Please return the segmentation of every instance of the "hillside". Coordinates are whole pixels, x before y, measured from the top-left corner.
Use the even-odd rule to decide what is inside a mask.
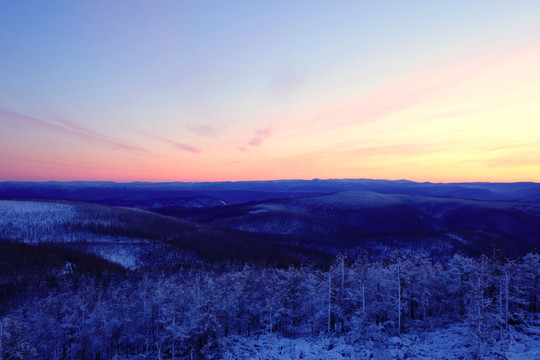
[[[170,268],[189,265],[193,261],[204,259],[216,262],[229,261],[288,265],[302,262],[329,263],[332,255],[292,244],[289,238],[277,236],[273,234],[257,234],[231,229],[222,229],[209,225],[157,214],[153,212],[131,208],[116,207],[68,201],[0,200],[0,239],[11,242],[38,245],[50,245],[92,253],[130,269],[143,266]]]
[[[112,207],[78,202],[28,201],[18,201],[0,200],[0,238],[12,242],[41,245],[46,244],[56,246],[75,248],[94,253],[110,261],[118,263],[129,268],[134,268],[152,251],[158,246],[194,229],[195,225],[182,220],[161,216],[151,212],[136,209]]]
[[[473,255],[488,254],[497,249],[509,254],[520,255],[539,247],[539,241],[536,235],[540,230],[540,204],[533,201],[494,202],[465,199],[441,198],[412,195],[392,195],[369,192],[341,192],[332,194],[263,201],[224,207],[188,210],[159,209],[158,212],[187,219],[215,227],[239,230],[252,233],[285,235],[293,241],[302,243],[307,247],[326,250],[331,253],[342,251],[362,251],[366,249],[380,253],[390,249],[402,248],[411,251],[419,250],[438,255],[450,255],[458,251]]]

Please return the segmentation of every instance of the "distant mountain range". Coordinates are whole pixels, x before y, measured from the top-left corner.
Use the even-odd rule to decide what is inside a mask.
[[[244,181],[236,182],[180,182],[152,183],[138,182],[126,183],[77,181],[73,182],[0,182],[0,198],[9,199],[55,199],[83,201],[109,205],[135,207],[149,209],[169,207],[194,208],[202,208],[281,198],[299,197],[313,195],[319,195],[347,191],[368,191],[383,194],[399,194],[492,201],[540,200],[540,184],[530,182],[510,183],[420,183],[404,180],[335,179],[323,180],[308,180]]]

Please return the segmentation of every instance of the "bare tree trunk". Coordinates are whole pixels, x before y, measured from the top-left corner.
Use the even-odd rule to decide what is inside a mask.
[[[508,324],[509,306],[509,288],[510,280],[509,276],[508,271],[505,271],[505,307],[504,318],[505,330],[509,329],[508,328]]]
[[[175,359],[176,355],[175,348],[175,334],[176,330],[175,321],[175,313],[173,310],[173,330],[172,347],[172,359]]]
[[[340,301],[341,305],[343,305],[344,299],[344,283],[345,277],[344,260],[344,256],[342,256],[340,257],[341,265],[340,263],[341,269],[341,296]]]
[[[499,283],[499,291],[498,298],[499,302],[498,306],[499,318],[498,317],[499,325],[499,341],[501,340],[502,336],[502,332],[504,320],[503,307],[503,283],[502,278]]]
[[[401,333],[401,305],[402,307],[401,300],[401,259],[398,258],[397,269],[398,292],[398,315],[398,335],[402,334]]]
[[[331,269],[329,269],[328,276],[328,332],[332,331],[331,330]]]
[[[366,307],[365,300],[365,279],[363,279],[362,282],[362,314],[364,318],[365,316],[365,311]]]
[[[344,331],[344,295],[345,277],[344,258],[346,258],[342,255],[341,257],[340,255],[341,269],[341,294],[340,298],[341,316],[340,314],[341,320],[341,333],[345,332]]]

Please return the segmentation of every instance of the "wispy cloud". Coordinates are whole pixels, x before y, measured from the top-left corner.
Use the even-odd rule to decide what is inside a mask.
[[[540,141],[533,141],[531,142],[521,143],[517,143],[492,147],[489,148],[484,151],[489,152],[504,150],[511,150],[529,148],[540,148]]]
[[[211,126],[205,125],[190,125],[192,126],[188,126],[188,130],[193,133],[201,136],[214,138],[213,137],[218,137],[218,132],[213,128]]]
[[[256,130],[254,135],[248,143],[249,146],[255,147],[260,145],[267,139],[271,136],[273,132],[273,128],[271,127],[266,127],[266,128],[258,130]]]
[[[202,150],[194,146],[187,144],[179,142],[160,136],[155,136],[154,138],[161,141],[165,142],[173,146],[178,149],[188,152],[195,153],[200,153],[203,151]]]
[[[496,168],[499,167],[509,168],[524,167],[528,167],[533,166],[539,168],[537,152],[531,152],[514,154],[498,157],[493,159],[485,160],[481,160],[477,162],[490,167]]]
[[[334,103],[314,114],[306,116],[298,127],[304,132],[306,128],[315,131],[328,127],[345,126],[375,121],[422,104],[428,104],[431,100],[442,98],[453,90],[474,79],[490,76],[497,82],[509,81],[503,76],[497,77],[511,70],[515,72],[522,68],[521,73],[512,75],[524,78],[531,66],[540,56],[540,38],[533,41],[511,48],[502,49],[463,60],[413,73],[403,77],[395,79],[354,100],[341,103]],[[295,121],[287,117],[286,122]],[[456,99],[450,95],[448,99]],[[467,115],[465,112],[458,115]]]
[[[188,144],[181,143],[175,142],[169,142],[172,144],[177,148],[188,152],[195,153],[200,153],[201,151],[200,149],[195,147]]]
[[[21,124],[47,130],[68,136],[85,140],[90,142],[108,145],[128,151],[147,151],[144,148],[128,144],[100,133],[90,130],[70,121],[62,120],[46,120],[12,111],[4,108],[0,108],[0,122],[7,122]]]

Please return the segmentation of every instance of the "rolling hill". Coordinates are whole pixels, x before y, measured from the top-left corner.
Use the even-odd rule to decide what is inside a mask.
[[[354,255],[367,252],[374,258],[383,258],[394,251],[423,252],[435,257],[448,257],[457,252],[473,255],[501,251],[509,255],[522,255],[539,247],[540,219],[540,202],[533,197],[539,184],[422,184],[405,181],[352,180],[328,180],[274,182],[126,184],[86,182],[62,183],[0,183],[0,196],[7,200],[0,200],[0,239],[31,244],[46,243],[82,249],[129,268],[169,261],[183,262],[187,258],[219,261],[255,262],[287,265],[293,263],[326,263],[339,252]],[[467,194],[473,198],[458,198],[451,195]],[[353,190],[349,188],[371,188],[379,191]],[[499,200],[481,200],[482,196]]]
[[[518,201],[510,202],[430,197],[414,195],[392,195],[369,192],[340,192],[326,195],[269,200],[226,207],[200,209],[189,211],[158,210],[164,213],[221,228],[233,229],[254,233],[287,235],[296,242],[332,253],[354,249],[385,247],[432,251],[452,253],[458,251],[470,254],[491,253],[495,248],[516,256],[539,247],[538,235],[540,231],[540,203]]]

